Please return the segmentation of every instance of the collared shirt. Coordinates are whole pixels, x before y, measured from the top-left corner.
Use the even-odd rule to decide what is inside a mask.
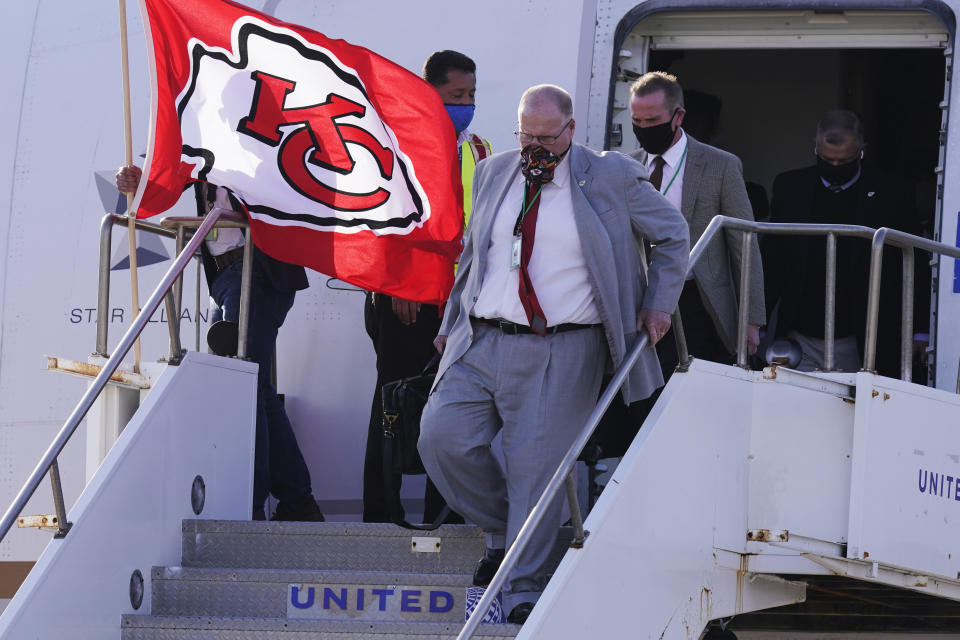
[[[211,255],[217,256],[245,245],[244,232],[241,228],[215,228],[207,234],[205,241],[206,246]],[[224,188],[216,187],[216,198],[212,208],[218,207],[232,212],[233,207],[229,199],[229,192]]]
[[[861,165],[854,176],[847,182],[839,186],[834,185],[821,176],[820,179],[824,187],[833,192],[837,192],[844,191],[850,187],[858,181],[861,175],[862,165]]]
[[[665,162],[663,169],[663,176],[660,191],[678,210],[682,211],[682,199],[683,181],[686,164],[686,153],[688,139],[685,133],[681,128],[681,135],[678,141],[662,154]],[[652,173],[654,161],[657,156],[647,154],[646,167]],[[694,279],[694,274],[691,269],[686,280]]]
[[[678,141],[662,154],[664,161],[663,176],[660,191],[677,209],[681,211],[683,181],[686,163],[685,153],[688,141],[685,133],[681,128],[681,135]],[[645,165],[651,173],[656,156],[648,153]]]
[[[553,181],[544,185],[540,198],[534,246],[528,268],[533,285],[549,326],[567,323],[594,324],[600,322],[574,217],[572,197],[572,180],[569,160],[565,157],[556,169]],[[522,205],[525,180],[522,173],[518,173],[497,211],[487,251],[487,261],[479,296],[471,314],[479,317],[498,318],[525,325],[528,321],[519,298],[519,269],[510,267],[513,242],[513,230]]]

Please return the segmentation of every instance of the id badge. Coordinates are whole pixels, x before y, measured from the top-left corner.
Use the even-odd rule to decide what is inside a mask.
[[[510,266],[511,269],[519,269],[521,261],[522,239],[522,235],[517,235],[513,237]]]

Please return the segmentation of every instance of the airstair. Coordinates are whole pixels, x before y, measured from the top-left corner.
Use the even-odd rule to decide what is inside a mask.
[[[377,524],[250,522],[256,365],[239,360],[189,352],[150,382],[150,390],[69,514],[63,535],[53,539],[0,620],[0,639],[47,637],[149,639],[356,638],[633,638],[698,640],[715,624],[744,638],[833,637],[827,632],[850,632],[873,638],[885,632],[960,634],[960,437],[960,395],[862,371],[804,373],[775,365],[761,371],[695,360],[673,376],[588,516],[581,544],[578,515],[556,549],[560,564],[524,626],[506,624],[496,596],[512,559],[543,511],[539,502],[487,591],[473,589],[469,577],[484,545],[481,531],[461,524],[426,533]],[[546,490],[542,504],[558,490],[623,376],[620,370]],[[752,229],[766,225],[717,219],[705,237],[727,224]],[[41,478],[57,455],[56,442],[37,468]],[[164,293],[158,290],[146,306],[158,304]],[[105,366],[98,378],[103,382],[114,372]]]
[[[389,524],[331,523],[277,523],[189,520],[183,522],[183,560],[181,566],[152,568],[152,615],[123,615],[121,636],[124,640],[254,638],[454,638],[464,622],[470,604],[475,604],[484,589],[471,586],[472,569],[483,551],[483,534],[471,525],[446,525],[433,532],[411,532]],[[510,624],[484,624],[476,638],[513,638],[521,627]],[[503,612],[497,604],[489,613],[489,619],[503,623]]]

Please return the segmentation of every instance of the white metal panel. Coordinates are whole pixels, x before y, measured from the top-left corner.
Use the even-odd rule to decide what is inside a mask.
[[[920,634],[908,633],[842,632],[782,631],[754,631],[738,630],[736,634],[739,640],[947,640],[955,638],[957,634],[924,633]]]
[[[0,242],[6,257],[0,270],[3,312],[0,318],[0,438],[26,459],[0,476],[0,503],[8,504],[56,428],[82,393],[82,384],[43,372],[44,353],[83,361],[94,350],[98,232],[105,206],[116,203],[118,194],[100,192],[123,160],[117,3],[79,3],[62,0],[42,0],[5,9],[3,23],[5,62],[0,68],[8,96],[0,105],[7,126],[0,179],[0,209],[9,211],[0,221]],[[491,140],[496,151],[515,147],[516,105],[523,90],[536,83],[553,82],[576,92],[588,89],[594,4],[580,1],[558,12],[552,4],[536,1],[519,8],[507,0],[497,0],[468,15],[443,2],[427,0],[398,4],[366,0],[350,2],[263,2],[253,6],[385,55],[418,74],[429,52],[452,47],[474,57],[478,65],[478,111],[471,129]],[[362,295],[326,289],[326,277],[310,272],[310,289],[299,294],[278,339],[279,385],[313,477],[314,493],[322,502],[343,510],[339,517],[359,519],[364,449],[375,375],[373,350],[363,328]],[[146,56],[139,12],[128,2],[134,154],[138,164],[147,142],[149,101]],[[114,344],[130,323],[128,270],[119,268],[111,275],[110,344]],[[144,361],[158,360],[167,350],[166,312],[161,308],[143,336]],[[84,475],[82,455],[60,461],[70,504]],[[190,316],[181,330],[184,347],[194,350],[194,274],[191,268],[183,293]],[[139,270],[142,301],[170,263],[164,258]],[[528,48],[531,29],[561,43],[545,56]],[[115,262],[126,259],[126,231],[116,229],[112,252]],[[406,478],[404,496],[422,497],[423,478]],[[193,215],[193,195],[188,191],[172,214]],[[209,321],[204,281],[199,323],[204,334]],[[171,256],[174,243],[164,239],[158,252]],[[586,96],[577,103],[578,114],[587,107]]]
[[[757,418],[751,433],[749,460],[750,475],[749,488],[751,497],[748,527],[752,529],[786,530],[793,534],[835,543],[845,541],[848,516],[848,493],[853,433],[854,405],[828,391],[802,391],[793,384],[776,379],[763,382],[756,391],[754,398],[754,414]]]
[[[698,48],[790,48],[823,47],[854,48],[943,47],[947,39],[946,26],[936,17],[928,12],[907,10],[895,11],[811,11],[784,9],[791,3],[781,3],[780,7],[772,7],[770,11],[705,11],[657,13],[637,26],[640,34],[651,37],[651,48],[658,49]]]
[[[868,560],[954,578],[960,575],[960,558],[956,546],[960,531],[960,398],[954,394],[859,373],[857,393],[858,397],[854,441],[854,470],[851,488],[848,557]]]
[[[194,517],[190,496],[194,476],[201,475],[206,485],[205,505],[200,517],[214,519],[248,519],[251,508],[256,375],[255,364],[190,352],[180,366],[167,368],[67,517],[75,525],[64,539],[52,540],[0,620],[0,639],[57,636],[95,640],[119,636],[120,614],[134,612],[127,593],[131,573],[138,568],[146,581],[142,611],[150,611],[150,567],[178,564],[181,553],[181,520]]]
[[[746,546],[749,447],[751,423],[756,424],[753,383],[760,374],[696,360],[688,373],[674,375],[589,515],[584,527],[591,532],[583,549],[568,551],[518,638],[617,638],[628,628],[633,638],[697,638],[708,620],[753,608],[791,603],[804,598],[801,586],[774,581],[739,579],[740,557]],[[563,615],[570,611],[590,612],[584,615]]]
[[[512,133],[516,128],[518,100],[524,90],[538,83],[554,83],[575,94],[581,84],[579,76],[589,72],[589,66],[581,70],[581,63],[589,60],[592,51],[593,3],[576,0],[564,2],[561,8],[551,2],[525,2],[519,4],[511,0],[490,0],[478,6],[458,8],[450,3],[427,0],[388,3],[380,0],[359,0],[351,2],[287,2],[267,3],[273,14],[282,19],[316,29],[329,37],[342,38],[354,44],[365,46],[419,74],[426,57],[435,50],[453,49],[469,55],[477,64],[477,111],[470,130],[491,140],[495,152],[519,146]],[[586,96],[574,95],[575,108],[586,107]],[[530,47],[531,38],[544,38],[544,49]],[[583,140],[585,130],[576,137]]]

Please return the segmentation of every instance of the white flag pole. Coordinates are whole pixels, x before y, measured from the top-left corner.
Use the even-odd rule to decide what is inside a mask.
[[[133,163],[129,70],[129,63],[126,8],[124,0],[119,0],[119,14],[120,26],[123,104],[125,135],[125,165],[130,167]],[[134,321],[140,313],[136,245],[135,212],[130,211],[134,196],[133,192],[127,194],[128,239],[131,294],[131,312]],[[134,364],[133,371],[139,374],[141,358],[140,340],[138,336],[134,344]]]

